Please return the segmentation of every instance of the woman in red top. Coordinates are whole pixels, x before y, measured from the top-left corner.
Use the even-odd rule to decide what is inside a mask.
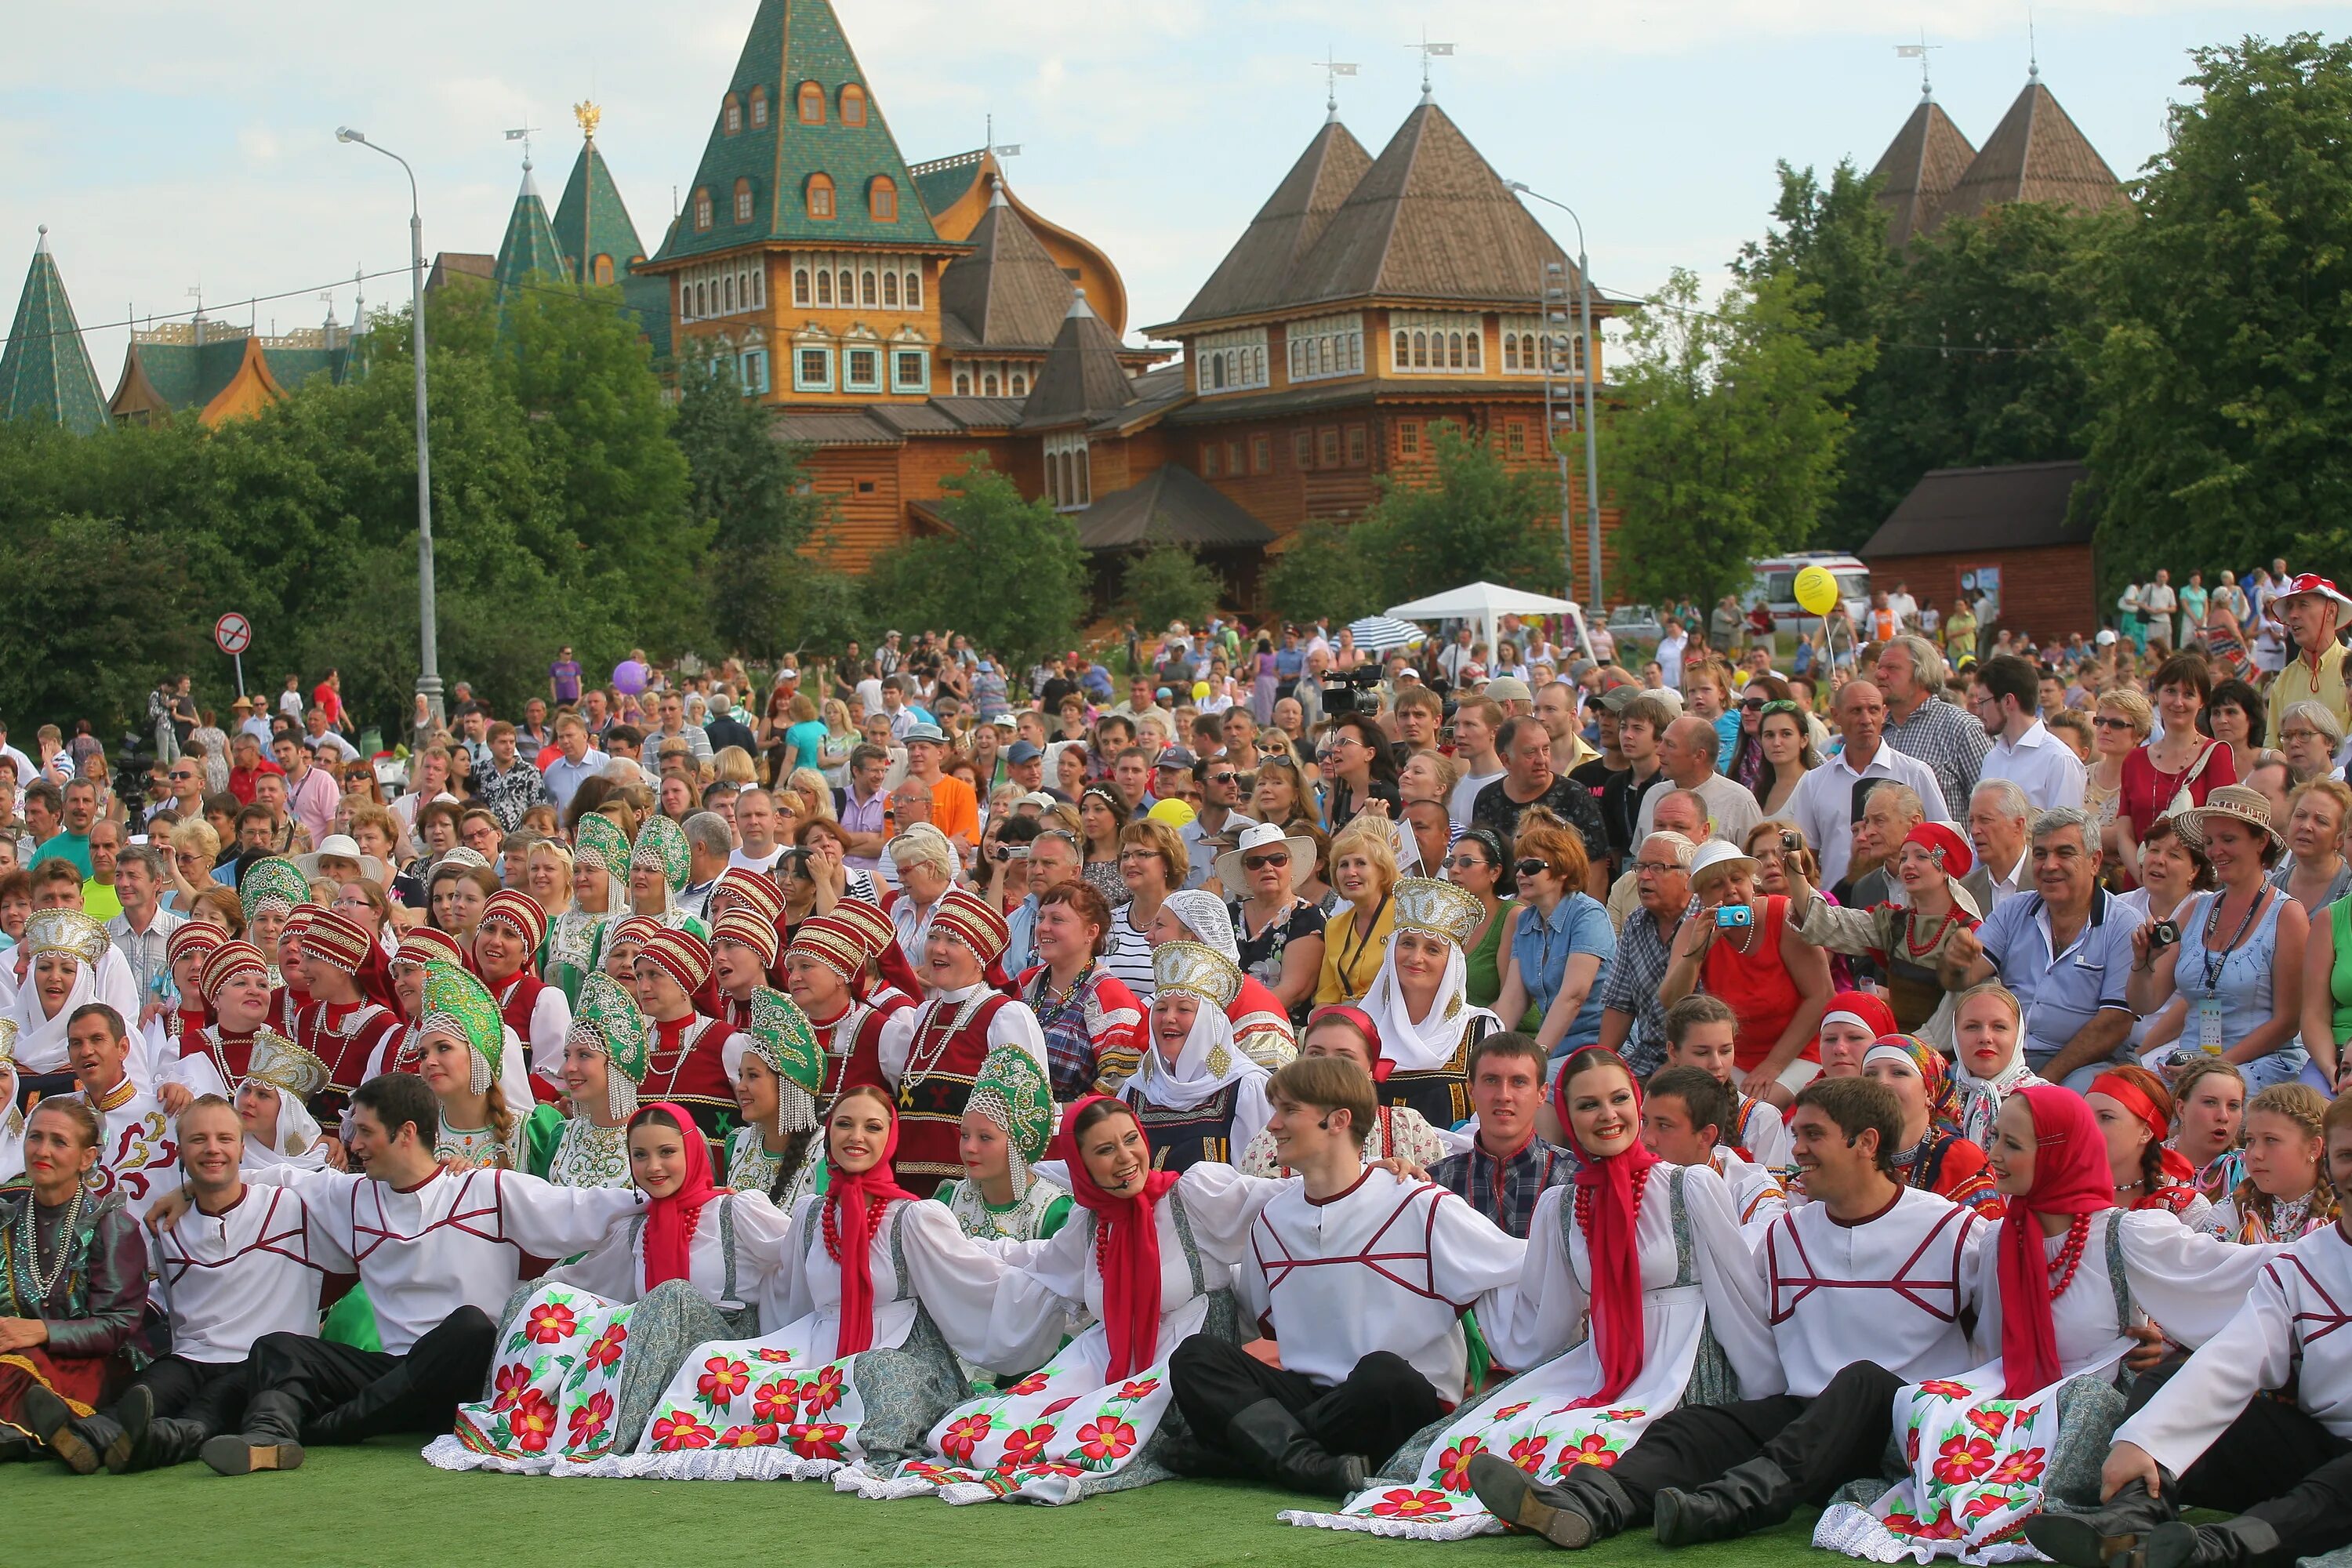
[[[2203,805],[2212,788],[2238,782],[2231,748],[2200,732],[2199,720],[2211,691],[2211,678],[2202,656],[2183,652],[2168,658],[2157,671],[2152,683],[2163,730],[2161,738],[2136,747],[2123,762],[2115,823],[2127,868],[2136,868],[2137,838],[2158,817],[2168,815],[2184,788],[2195,805]]]
[[[1826,953],[1798,937],[1788,919],[1788,900],[1780,896],[1759,897],[1754,885],[1759,863],[1735,845],[1711,839],[1694,857],[1689,871],[1696,905],[1675,935],[1660,995],[1666,1006],[1701,988],[1729,1005],[1738,1019],[1734,1055],[1741,1091],[1785,1109],[1803,1085],[1820,1073],[1816,1032],[1832,992]]]

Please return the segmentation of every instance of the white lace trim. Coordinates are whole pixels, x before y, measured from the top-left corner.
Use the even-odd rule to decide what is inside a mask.
[[[1463,1518],[1412,1520],[1286,1509],[1276,1515],[1278,1521],[1296,1526],[1361,1532],[1387,1538],[1433,1541],[1461,1541],[1486,1534],[1502,1533],[1505,1526],[1498,1518],[1483,1512]]]
[[[593,1479],[634,1479],[714,1480],[824,1480],[845,1467],[840,1460],[803,1459],[779,1447],[736,1449],[704,1449],[663,1453],[609,1456],[585,1465],[568,1466],[549,1472],[558,1476]]]
[[[1826,1509],[1818,1522],[1811,1542],[1816,1548],[1870,1562],[1890,1564],[1909,1561],[1925,1565],[1944,1553],[1938,1548],[1958,1548],[1958,1542],[1910,1542],[1895,1535],[1869,1510],[1853,1503],[1839,1503]],[[1980,1568],[1993,1564],[2047,1561],[2027,1542],[2021,1540],[1951,1552],[1960,1563]]]

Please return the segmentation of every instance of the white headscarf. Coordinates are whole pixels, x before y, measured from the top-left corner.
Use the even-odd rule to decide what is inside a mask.
[[[1381,1054],[1394,1071],[1424,1072],[1444,1068],[1454,1057],[1470,1021],[1479,1016],[1496,1017],[1489,1010],[1470,1005],[1466,1000],[1466,959],[1458,944],[1449,942],[1445,972],[1426,1016],[1418,1023],[1412,1020],[1393,968],[1397,942],[1391,934],[1380,968],[1360,1005],[1379,1028]]]
[[[2018,1089],[2045,1082],[2028,1067],[2021,1035],[2011,1060],[1998,1075],[1987,1080],[1975,1078],[1966,1067],[1964,1058],[1955,1055],[1950,1070],[1958,1105],[1958,1124],[1962,1133],[1981,1149],[1990,1148],[1995,1122],[2002,1101]]]
[[[100,1000],[93,968],[75,958],[77,975],[71,993],[53,1017],[44,1017],[37,974],[39,957],[31,957],[10,1014],[18,1026],[15,1058],[20,1073],[37,1075],[62,1072],[68,1064],[67,1037],[71,1016],[80,1005]]]
[[[1167,894],[1164,901],[1198,942],[1215,950],[1238,969],[1242,966],[1233,922],[1223,899],[1202,889],[1183,889]]]
[[[299,1097],[278,1088],[277,1091],[278,1106],[274,1143],[264,1143],[248,1132],[244,1139],[242,1163],[248,1168],[264,1169],[280,1165],[317,1169],[324,1164],[323,1142],[320,1126]]]
[[[1198,999],[1198,1011],[1176,1063],[1170,1067],[1160,1050],[1155,1028],[1147,1018],[1147,1029],[1151,1030],[1138,1073],[1129,1080],[1154,1107],[1179,1111],[1197,1108],[1235,1081],[1270,1077],[1267,1069],[1252,1059],[1235,1042],[1230,1019],[1214,1003]]]

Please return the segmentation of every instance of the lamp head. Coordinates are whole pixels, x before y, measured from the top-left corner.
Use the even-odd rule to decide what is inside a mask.
[[[366,139],[362,132],[347,127],[339,127],[336,132],[337,140],[341,142],[364,142]]]

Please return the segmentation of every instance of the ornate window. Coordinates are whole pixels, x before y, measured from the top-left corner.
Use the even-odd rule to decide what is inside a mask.
[[[1363,331],[1360,314],[1347,314],[1291,322],[1286,330],[1290,380],[1294,382],[1360,374],[1363,368]]]
[[[883,306],[895,309],[898,303],[898,274],[894,270],[884,272],[881,279]]]
[[[739,224],[750,223],[753,216],[753,200],[751,184],[747,178],[739,178],[734,186],[734,221]]]
[[[724,100],[722,114],[722,122],[725,134],[731,135],[739,133],[742,128],[742,106],[736,95],[730,92]]]
[[[837,272],[838,295],[841,303],[845,308],[853,305],[856,300],[854,274],[845,267]]]
[[[866,100],[864,89],[855,82],[844,86],[840,92],[840,117],[843,126],[860,127],[866,123]]]
[[[1477,372],[1484,370],[1484,317],[1469,311],[1392,311],[1391,316],[1395,349],[1391,370],[1402,374],[1439,374]]]
[[[895,347],[891,353],[892,376],[892,392],[903,394],[927,394],[930,387],[929,355],[926,350]]]
[[[1060,512],[1085,510],[1091,502],[1090,462],[1087,435],[1079,431],[1046,437],[1044,447],[1048,500]]]
[[[1312,436],[1308,430],[1301,428],[1294,430],[1292,439],[1292,459],[1295,469],[1304,471],[1311,468],[1313,460]]]
[[[993,397],[999,395],[999,383],[997,375],[992,372],[982,377],[982,395]]]
[[[801,123],[813,125],[824,123],[824,94],[820,85],[814,81],[803,82],[798,90],[798,113]]]
[[[708,189],[697,188],[692,198],[692,205],[695,226],[698,231],[708,231],[712,226],[712,204]]]
[[[1195,360],[1195,392],[1201,395],[1263,388],[1268,384],[1265,329],[1256,328],[1205,335],[1194,341],[1191,351]]]
[[[898,216],[895,183],[886,176],[878,176],[871,183],[869,201],[871,216],[877,222],[896,222]]]
[[[844,388],[848,391],[879,393],[882,389],[882,351],[877,347],[851,345],[843,350]]]
[[[909,269],[904,273],[904,302],[907,309],[913,310],[919,309],[922,303],[921,275],[918,270]]]
[[[835,189],[830,176],[821,173],[810,174],[807,186],[807,213],[812,219],[829,220],[835,216]]]
[[[869,269],[861,273],[861,286],[860,300],[863,304],[869,307],[878,303],[877,275]]]
[[[742,390],[747,395],[764,394],[769,391],[768,357],[765,350],[751,350],[741,354],[740,377]]]
[[[810,274],[805,266],[795,269],[793,275],[793,301],[795,305],[806,306],[812,303]]]
[[[1022,397],[1026,395],[1028,389],[1028,383],[1024,373],[1015,372],[1011,374],[1009,384],[1010,395],[1015,397]]]
[[[970,374],[964,372],[959,372],[954,378],[955,395],[967,396],[971,395],[971,384]]]
[[[769,113],[769,101],[767,90],[763,85],[755,87],[751,93],[750,109],[751,124],[755,129],[764,128],[768,124]]]
[[[833,305],[832,272],[828,269],[820,269],[816,274],[816,303],[821,306]]]

